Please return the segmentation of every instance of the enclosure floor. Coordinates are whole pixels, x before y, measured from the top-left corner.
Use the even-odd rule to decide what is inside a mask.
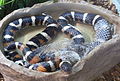
[[[95,81],[120,81],[120,63],[118,64],[112,68],[108,71],[103,73],[102,76],[99,77],[94,80]]]

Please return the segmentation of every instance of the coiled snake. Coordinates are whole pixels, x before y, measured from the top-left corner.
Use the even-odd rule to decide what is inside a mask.
[[[32,16],[30,17],[17,19],[9,23],[6,27],[3,34],[3,38],[4,54],[7,58],[14,61],[14,62],[24,66],[30,69],[32,69],[44,72],[49,72],[58,70],[59,68],[64,71],[67,72],[71,71],[72,67],[76,62],[80,60],[80,58],[78,54],[74,52],[65,51],[67,52],[59,51],[58,53],[42,54],[40,56],[36,56],[35,49],[43,45],[47,42],[48,42],[55,37],[58,32],[61,31],[72,38],[75,44],[84,44],[85,42],[84,36],[82,34],[76,27],[70,24],[70,22],[79,22],[92,25],[95,31],[96,32],[94,41],[93,41],[89,44],[88,44],[90,48],[94,48],[98,45],[112,38],[113,32],[113,25],[101,16],[96,14],[90,13],[85,13],[77,12],[71,11],[73,12],[67,12],[62,14],[56,22],[51,16],[50,16],[44,13],[41,14],[41,16]],[[27,42],[27,44],[24,44],[20,42],[15,42],[14,37],[15,33],[20,30],[24,27],[29,26],[39,26],[37,25],[42,25],[46,26],[45,30],[44,30],[40,33],[36,35]],[[15,50],[18,49],[21,51],[22,51],[23,55],[17,54],[19,53]]]

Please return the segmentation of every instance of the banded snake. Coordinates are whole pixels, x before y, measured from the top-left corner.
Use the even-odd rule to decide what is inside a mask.
[[[76,27],[70,24],[70,22],[82,23],[92,25],[94,30],[96,32],[94,41],[93,41],[89,44],[90,48],[94,48],[98,45],[112,38],[113,32],[113,25],[104,18],[101,16],[96,14],[90,13],[85,13],[77,12],[71,11],[73,12],[67,12],[62,14],[56,22],[50,15],[44,14],[43,12],[41,16],[33,16],[25,18],[21,18],[13,21],[8,24],[4,31],[3,36],[4,55],[9,59],[14,61],[15,63],[19,63],[20,65],[24,65],[25,67],[36,70],[44,72],[48,72],[55,71],[58,69],[60,69],[66,72],[72,71],[71,70],[73,65],[70,61],[72,60],[66,60],[72,57],[72,58],[76,61],[73,61],[74,65],[78,60],[79,62],[80,58],[78,54],[76,53],[71,53],[70,55],[69,51],[65,52],[69,55],[64,55],[62,51],[62,53],[42,54],[40,56],[36,56],[35,51],[35,49],[43,45],[47,42],[54,38],[56,34],[60,31],[61,31],[72,38],[76,45],[77,44],[84,44],[85,42],[84,36],[82,34]],[[22,27],[31,26],[39,26],[37,25],[42,25],[46,26],[45,30],[35,36],[28,41],[27,44],[24,44],[20,42],[15,42],[14,40],[14,36],[16,32],[22,29]],[[17,54],[19,53],[15,50],[18,49],[21,51],[22,51],[23,55]],[[25,62],[30,63],[26,66],[25,63]],[[75,57],[77,58],[73,58],[73,57]],[[64,59],[62,58],[65,57]],[[73,54],[75,55],[72,55]]]

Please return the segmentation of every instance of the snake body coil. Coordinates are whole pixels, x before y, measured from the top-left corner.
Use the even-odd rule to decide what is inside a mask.
[[[54,38],[57,33],[58,33],[58,29],[59,29],[64,33],[74,40],[75,44],[84,44],[85,42],[84,36],[82,34],[79,30],[79,29],[74,26],[70,24],[71,22],[78,23],[83,23],[92,25],[94,30],[96,32],[94,41],[93,41],[89,44],[90,48],[94,48],[98,45],[112,38],[113,31],[112,30],[112,24],[111,24],[105,19],[99,15],[90,13],[72,12],[69,12],[62,14],[57,21],[57,23],[51,16],[44,14],[43,14],[40,16],[33,16],[26,18],[21,18],[17,20],[13,21],[6,27],[4,31],[3,38],[4,52],[5,56],[17,63],[22,63],[20,64],[24,65],[24,61],[29,61],[27,62],[31,63],[26,66],[27,68],[45,72],[47,71],[48,72],[55,71],[60,68],[62,70],[66,72],[67,72],[71,71],[72,67],[76,62],[80,60],[80,56],[76,53],[75,52],[61,51],[57,53],[44,54],[36,55],[35,50],[37,48],[43,45],[47,42]],[[14,40],[14,36],[16,32],[26,26],[36,26],[39,25],[45,25],[46,27],[46,29],[32,38],[26,43],[28,44],[24,44],[20,42],[15,42]],[[23,54],[22,56],[15,51],[17,49],[21,50]],[[59,28],[58,26],[59,24]]]
[[[78,32],[78,28],[77,30],[74,26],[70,25],[70,21],[71,22],[83,23],[92,25],[95,31],[96,32],[94,41],[89,45],[94,48],[95,47],[101,43],[106,41],[112,38],[112,33],[113,35],[112,28],[113,28],[111,24],[105,19],[101,16],[96,14],[90,13],[73,12],[67,12],[69,13],[64,13],[61,15],[57,21],[59,23],[59,27],[60,27],[62,32],[68,35],[70,35],[70,36],[75,42],[75,43],[79,44],[84,43],[84,38],[82,34],[80,33],[76,33]]]
[[[19,59],[15,57],[20,57],[22,61],[23,57],[22,59],[21,56],[14,50],[17,48],[21,50],[28,61],[32,60],[33,56],[34,58],[33,53],[31,58],[32,49],[37,49],[35,48],[42,46],[40,45],[44,45],[47,42],[51,40],[51,39],[55,37],[55,36],[58,31],[57,24],[55,20],[53,20],[51,16],[44,14],[40,15],[42,16],[32,16],[28,18],[21,18],[17,20],[13,21],[5,28],[3,36],[3,44],[5,48],[4,47],[5,55],[7,55],[8,58],[9,56],[11,60],[11,57],[13,61],[16,61],[18,59],[19,61]],[[14,41],[14,36],[17,31],[21,29],[23,28],[21,27],[28,26],[36,26],[39,25],[44,25],[48,27],[40,33],[35,36],[29,40],[27,44],[25,45],[21,43],[15,42]]]

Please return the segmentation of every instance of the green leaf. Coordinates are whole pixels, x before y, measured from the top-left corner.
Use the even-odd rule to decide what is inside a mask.
[[[41,3],[46,1],[50,1],[48,0],[0,0],[0,20],[2,18],[7,14],[8,14],[14,10],[19,9],[17,8],[30,7],[34,5],[34,4]]]
[[[1,0],[0,1],[0,6],[4,6],[13,2],[14,0],[9,1]]]
[[[4,5],[5,3],[5,1],[4,0],[0,0],[0,6]]]

